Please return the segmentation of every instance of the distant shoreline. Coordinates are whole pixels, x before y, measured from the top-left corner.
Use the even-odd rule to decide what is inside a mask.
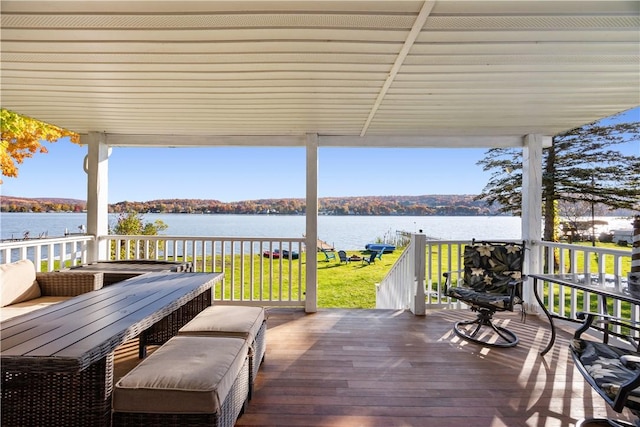
[[[467,216],[490,217],[513,217],[514,215],[504,213],[496,214],[426,214],[422,215],[406,214],[340,214],[318,213],[319,216],[334,216],[349,217],[347,216],[374,217],[378,216],[387,217],[393,216],[404,217],[418,216],[433,217],[460,217]],[[136,212],[142,215],[148,214],[187,215],[249,215],[272,216],[304,216],[304,213],[291,214],[291,213],[253,213],[249,212],[241,213],[228,212],[230,213],[211,212],[207,213],[199,212],[156,212],[151,211],[147,212]],[[78,211],[19,211],[15,211],[1,210],[0,214],[5,213],[24,213],[43,214],[62,213],[66,214],[71,213],[86,213],[86,210]],[[599,215],[599,217],[605,216],[614,218],[622,215]],[[122,212],[117,212],[109,211],[109,214],[117,214]]]
[[[381,196],[351,197],[324,197],[318,199],[318,214],[324,216],[480,216],[514,216],[509,212],[501,212],[499,205],[489,205],[486,201],[476,199],[478,195],[460,195]],[[121,213],[134,212],[142,214],[172,213],[191,214],[281,215],[305,215],[306,200],[299,198],[282,198],[225,202],[214,200],[192,199],[165,199],[142,202],[131,202],[127,201],[109,204],[109,213]],[[86,201],[82,200],[59,198],[25,198],[9,196],[0,196],[0,212],[86,212]],[[637,213],[630,210],[622,210],[610,211],[606,209],[598,209],[595,216],[620,217],[632,216]]]
[[[422,233],[432,240],[496,239],[520,240],[523,223],[520,218],[511,216],[457,217],[433,216],[341,216],[318,216],[318,237],[338,249],[362,249],[368,242],[389,241],[395,237],[398,231]],[[306,231],[306,221],[303,215],[198,215],[142,214],[143,222],[163,221],[169,228],[161,234],[176,236],[249,236],[261,238],[274,237],[302,238]],[[1,216],[2,225],[0,239],[22,239],[28,231],[27,237],[59,237],[80,232],[82,226],[87,226],[87,213],[7,213]],[[631,221],[624,218],[599,218],[609,223],[599,231],[629,228]],[[119,214],[110,214],[108,220],[111,227],[115,224]]]

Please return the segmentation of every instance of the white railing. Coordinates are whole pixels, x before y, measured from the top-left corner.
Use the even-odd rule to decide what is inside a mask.
[[[290,306],[305,307],[305,271],[303,267],[306,257],[303,238],[200,237],[188,236],[133,236],[110,235],[98,237],[99,242],[105,242],[109,252],[108,260],[144,260],[189,261],[197,272],[225,272],[224,280],[215,291],[214,299],[218,302],[231,302],[249,305]],[[7,263],[30,258],[36,266],[37,271],[52,271],[86,263],[88,259],[87,244],[94,240],[93,236],[84,235],[55,238],[7,241],[0,243],[0,263]],[[289,251],[287,256],[270,256],[276,249]]]
[[[549,242],[542,241],[526,247],[530,256],[537,255],[541,261],[541,271],[536,272],[611,274],[625,277],[630,269],[631,252],[627,250],[609,249]],[[426,275],[426,308],[459,308],[458,303],[444,295],[445,280],[442,273],[451,272],[453,284],[459,279],[463,268],[463,249],[471,241],[426,241],[427,270]],[[538,291],[540,295],[546,295],[544,302],[547,310],[556,315],[574,320],[576,312],[585,310],[589,305],[598,300],[595,295],[587,293],[583,295],[576,291],[564,290],[558,285],[544,283],[545,288]],[[622,305],[615,301],[612,314],[622,317]],[[556,295],[556,298],[549,298],[548,295]]]
[[[111,259],[118,260],[140,259],[144,260],[191,261],[196,272],[224,272],[224,279],[219,288],[215,290],[214,299],[219,302],[241,302],[247,305],[293,306],[305,306],[305,277],[303,265],[307,255],[303,249],[304,238],[209,237],[179,236],[135,236],[109,235],[98,238],[101,242],[106,240]],[[288,256],[268,256],[276,250],[288,250]],[[316,255],[315,249],[311,254]]]
[[[99,241],[106,241],[113,259],[133,259],[179,261],[191,261],[196,271],[217,271],[225,273],[224,283],[216,291],[216,300],[221,302],[234,301],[249,305],[304,306],[305,285],[303,265],[308,254],[303,250],[304,238],[201,237],[185,236],[130,236],[110,235],[100,237]],[[463,266],[462,257],[463,247],[471,241],[457,241],[430,240],[421,245],[416,244],[415,235],[407,248],[377,288],[377,308],[408,308],[420,312],[418,283],[424,283],[426,308],[457,308],[459,304],[444,295],[444,272],[453,272],[452,280],[456,281]],[[630,269],[631,251],[547,242],[538,242],[527,247],[541,259],[541,270],[559,273],[607,273],[625,277]],[[87,263],[87,244],[94,240],[93,236],[81,235],[53,238],[7,241],[0,243],[0,264],[31,258],[38,271],[50,271]],[[540,295],[546,294],[545,305],[552,314],[573,319],[577,311],[584,310],[596,297],[590,294],[581,295],[575,291],[563,289],[558,285],[545,284],[546,288],[540,290]],[[292,256],[283,258],[263,257],[263,251],[272,252],[278,248],[291,250]],[[613,306],[611,314],[620,315],[621,305]],[[557,298],[547,298],[550,293]],[[296,259],[292,252],[299,254]]]
[[[457,281],[463,268],[463,254],[464,246],[471,243],[471,240],[467,241],[441,240],[426,241],[426,296],[427,294],[426,303],[427,308],[460,308],[460,303],[445,296],[445,284],[444,273],[449,273],[452,280]]]
[[[425,268],[425,235],[412,235],[409,244],[380,283],[376,285],[376,309],[409,309],[415,314],[424,314],[425,306],[424,284],[425,280],[424,274]]]
[[[87,243],[94,240],[93,236],[83,235],[54,238],[33,239],[5,241],[0,243],[0,264],[13,262],[24,259],[29,259],[33,261],[38,272],[43,271],[50,272],[65,267],[69,267],[86,263],[87,259]]]
[[[541,242],[534,246],[532,250],[537,250],[545,272],[559,274],[575,273],[580,274],[610,274],[625,278],[630,270],[631,251],[599,248],[589,246],[571,245],[548,242]],[[578,311],[602,311],[599,296],[587,292],[583,292],[554,283],[538,281],[538,293],[541,297],[547,310],[552,314],[567,319],[576,319]],[[608,304],[607,311],[610,315],[635,321],[640,320],[640,307],[612,299]]]
[[[623,250],[613,249],[599,248],[591,246],[573,245],[542,241],[533,247],[538,250],[540,259],[544,261],[545,269],[550,273],[554,272],[558,274],[573,273],[606,273],[621,276],[625,275],[630,271],[627,269],[623,269],[623,259],[631,257],[631,252]],[[584,262],[584,260],[589,260],[589,262]]]

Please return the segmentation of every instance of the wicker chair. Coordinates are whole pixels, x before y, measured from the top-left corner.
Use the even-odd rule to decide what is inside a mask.
[[[578,317],[585,320],[582,326],[575,333],[570,348],[575,365],[588,383],[605,401],[614,411],[621,413],[627,407],[637,418],[634,424],[618,420],[604,419],[584,419],[577,423],[575,427],[602,426],[630,427],[640,425],[640,356],[638,338],[640,334],[640,326],[634,323],[603,314],[588,313],[578,313]],[[615,345],[610,344],[610,328],[617,327],[626,334],[625,340],[616,339]],[[603,340],[595,341],[593,337],[603,333]]]
[[[32,261],[27,259],[0,265],[0,281],[2,285],[0,300],[0,322],[16,317],[88,292],[101,289],[103,285],[103,273],[83,273],[79,274],[60,272],[36,272]]]
[[[522,304],[522,271],[525,246],[524,242],[520,243],[504,242],[477,242],[473,240],[471,244],[466,246],[464,250],[464,270],[462,270],[462,280],[458,281],[457,286],[452,286],[452,278],[457,276],[450,272],[444,274],[446,281],[446,295],[469,305],[471,310],[478,313],[476,319],[469,321],[460,321],[454,324],[454,332],[463,339],[483,345],[499,347],[512,347],[518,344],[518,338],[512,331],[494,324],[492,320],[495,313],[499,311],[513,311],[515,305]]]
[[[71,297],[80,295],[95,290],[100,290],[103,286],[103,273],[98,273],[70,274],[63,272],[50,272],[48,273],[36,273],[36,279],[40,287],[43,296],[58,296]]]

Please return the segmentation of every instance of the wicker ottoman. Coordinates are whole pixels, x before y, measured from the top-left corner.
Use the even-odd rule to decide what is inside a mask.
[[[250,387],[249,392],[249,398],[252,397],[254,384],[260,366],[264,360],[266,349],[266,319],[264,307],[221,305],[215,305],[206,308],[178,331],[178,335],[221,337],[219,336],[244,338],[249,344]]]
[[[244,339],[222,337],[210,338],[183,336],[177,336],[171,339],[117,382],[113,394],[113,426],[213,426],[232,427],[243,410],[248,399],[249,376],[248,345]]]

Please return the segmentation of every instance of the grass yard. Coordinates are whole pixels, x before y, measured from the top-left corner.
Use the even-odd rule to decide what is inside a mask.
[[[323,253],[317,253],[318,265],[318,291],[318,308],[375,308],[375,284],[380,282],[385,276],[401,254],[402,250],[397,250],[390,254],[383,254],[382,258],[369,265],[360,261],[353,261],[346,264],[340,263],[336,252],[336,258],[328,261]],[[299,264],[295,259],[289,268],[289,262],[280,263],[278,259],[271,260],[257,255],[252,258],[246,256],[243,261],[238,254],[232,261],[230,256],[225,258],[225,280],[235,284],[236,292],[234,297],[239,298],[241,291],[247,300],[253,292],[253,298],[260,299],[260,294],[278,297],[280,291],[287,295],[290,291],[293,298],[297,300],[301,287],[303,290],[306,277],[304,267],[307,253],[302,253]],[[270,275],[280,281],[271,289],[268,284]],[[354,255],[364,257],[365,253],[360,251],[347,251],[347,257]],[[221,259],[216,261],[216,272],[221,270]],[[218,288],[216,297],[223,291],[228,296],[230,291]],[[259,286],[261,275],[263,286]],[[248,283],[254,284],[251,288]],[[240,289],[243,282],[244,288]]]
[[[376,291],[375,284],[380,282],[385,276],[401,254],[403,250],[399,249],[390,254],[382,254],[382,258],[369,265],[360,261],[352,261],[347,264],[332,260],[326,263],[324,255],[320,254],[318,258],[318,306],[324,308],[375,308]],[[362,257],[366,254],[360,251],[347,251],[347,257],[354,255]]]

